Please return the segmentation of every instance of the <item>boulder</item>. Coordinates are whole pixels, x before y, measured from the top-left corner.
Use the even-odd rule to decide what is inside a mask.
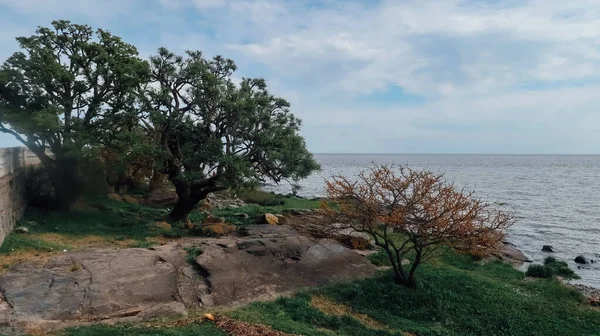
[[[261,223],[259,224],[263,224],[278,225],[279,223],[279,219],[278,217],[274,215],[269,213],[265,213],[261,218]]]
[[[16,227],[13,231],[17,233],[28,234],[30,232],[28,228],[26,227]]]
[[[364,250],[372,248],[371,241],[367,238],[359,236],[341,236],[336,239],[346,246],[352,249],[360,250]]]
[[[278,218],[278,223],[281,225],[286,225],[287,223],[287,217],[286,217],[283,215],[278,214],[277,216],[276,214],[277,220]]]
[[[203,224],[201,227],[202,231],[207,235],[212,236],[219,236],[228,235],[236,232],[237,231],[237,227],[231,224],[225,223],[210,223],[208,224]]]
[[[551,253],[555,252],[554,248],[550,245],[543,245],[542,250],[544,252],[551,252]]]
[[[516,247],[509,243],[501,242],[494,247],[489,253],[487,257],[500,260],[509,263],[515,267],[520,267],[523,263],[528,262],[534,262],[526,256]]]
[[[575,263],[584,264],[590,264],[594,263],[594,260],[592,260],[582,255],[579,255],[574,259]]]

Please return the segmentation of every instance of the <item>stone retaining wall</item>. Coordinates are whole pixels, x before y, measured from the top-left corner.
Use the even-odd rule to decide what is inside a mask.
[[[24,167],[39,164],[39,159],[27,147],[13,147],[9,148],[0,148],[0,246],[7,235],[14,229],[15,225],[24,213],[26,206],[26,190],[25,186],[26,180]]]

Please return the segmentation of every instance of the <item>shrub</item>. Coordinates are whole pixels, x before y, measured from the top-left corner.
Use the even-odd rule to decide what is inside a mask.
[[[559,276],[563,277],[567,279],[580,279],[573,270],[569,268],[568,264],[563,261],[558,261],[552,257],[547,257],[544,261],[544,266],[551,270],[553,276]]]
[[[41,167],[28,167],[26,174],[26,189],[27,201],[30,206],[38,208],[51,209],[57,208],[58,205],[53,185],[52,184],[48,173],[46,169],[40,166]]]
[[[245,190],[238,193],[238,197],[246,203],[253,204],[257,204],[261,206],[276,206],[285,204],[285,201],[282,196],[276,194],[263,191],[259,190]]]
[[[442,175],[426,171],[418,171],[399,166],[376,165],[360,173],[356,179],[342,176],[334,176],[332,180],[326,182],[328,198],[338,207],[331,207],[327,203],[323,203],[323,213],[331,219],[323,223],[325,227],[324,231],[334,235],[344,229],[348,229],[370,235],[376,245],[385,250],[389,258],[397,283],[412,287],[416,286],[415,272],[420,264],[434,256],[441,247],[448,247],[459,252],[476,255],[482,255],[502,241],[505,235],[505,230],[512,225],[513,215],[492,209],[485,203],[475,198],[472,193],[456,187],[453,183],[445,181]],[[410,265],[406,265],[402,262],[409,254],[413,254]],[[344,224],[340,225],[340,216]]]
[[[531,264],[528,268],[526,272],[526,275],[530,277],[539,278],[551,278],[553,274],[552,275],[552,270],[548,267],[544,265],[535,264]]]
[[[186,259],[188,263],[194,265],[195,263],[196,258],[202,254],[203,252],[203,250],[201,248],[197,247],[188,247],[190,248],[185,248],[185,250],[188,254]]]

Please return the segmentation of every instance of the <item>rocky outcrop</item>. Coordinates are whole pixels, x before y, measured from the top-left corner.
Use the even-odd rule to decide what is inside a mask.
[[[211,208],[217,209],[234,208],[238,208],[246,205],[245,202],[238,198],[230,195],[217,193],[210,193],[204,201],[206,207]]]
[[[523,263],[528,262],[533,262],[533,260],[524,255],[522,252],[511,243],[507,242],[502,242],[497,244],[495,248],[489,253],[489,257],[497,259],[509,263],[515,267],[520,267]]]
[[[175,315],[186,315],[188,310],[206,307],[236,305],[255,300],[270,299],[302,288],[361,278],[374,274],[377,269],[362,256],[334,241],[308,239],[287,226],[258,225],[250,228],[245,237],[231,236],[220,238],[190,238],[149,249],[136,248],[119,250],[100,249],[68,253],[55,257],[42,267],[27,263],[16,265],[0,277],[0,334],[10,335],[13,329],[35,326],[45,328],[92,321],[138,320]],[[186,260],[188,246],[203,251],[191,266]]]
[[[236,305],[255,300],[263,300],[275,298],[282,293],[289,293],[300,288],[324,285],[329,283],[367,277],[375,273],[376,267],[371,264],[362,256],[334,241],[328,240],[317,241],[297,234],[293,229],[284,226],[259,225],[249,228],[249,236],[217,245],[213,245],[203,248],[204,252],[196,259],[197,264],[207,273],[211,286],[211,295],[214,305]]]

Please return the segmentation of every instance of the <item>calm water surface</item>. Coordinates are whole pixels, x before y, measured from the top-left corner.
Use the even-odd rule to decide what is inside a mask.
[[[510,229],[509,239],[531,258],[541,262],[548,254],[541,252],[542,245],[552,245],[558,252],[552,255],[568,262],[582,278],[576,282],[600,288],[600,263],[589,269],[578,269],[573,260],[579,253],[600,261],[600,156],[593,155],[409,155],[348,154],[319,154],[315,157],[322,167],[322,171],[311,176],[301,183],[302,189],[299,194],[308,197],[324,196],[324,180],[335,174],[354,176],[372,163],[393,163],[445,173],[446,178],[475,192],[479,198],[494,203],[498,208],[515,212],[518,222]],[[271,190],[284,193],[289,192],[289,186],[283,185],[267,187]]]

